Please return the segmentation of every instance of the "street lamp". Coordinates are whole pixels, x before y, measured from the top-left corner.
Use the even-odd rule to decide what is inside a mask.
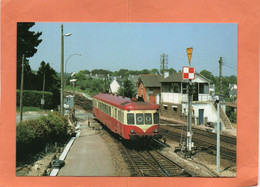
[[[71,36],[71,33],[63,34],[63,24],[61,24],[61,78],[60,76],[61,80],[61,87],[60,100],[60,104],[61,114],[64,115],[64,91],[63,78],[63,74],[64,58],[64,36],[66,37]]]
[[[74,54],[70,55],[67,59],[65,63],[65,89],[66,87],[66,83],[67,73],[66,75],[67,72],[66,71],[67,67],[66,69],[67,65],[68,60],[71,58],[71,57],[76,55],[80,56],[83,54]]]

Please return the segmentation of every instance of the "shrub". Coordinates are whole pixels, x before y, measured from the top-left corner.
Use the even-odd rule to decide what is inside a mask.
[[[23,92],[23,106],[40,107],[41,107],[41,102],[43,91],[25,90]],[[44,97],[45,101],[44,108],[45,108],[49,109],[54,107],[53,104],[53,94],[50,92],[44,92]],[[17,98],[16,96],[17,106],[21,105],[20,104],[20,90],[17,90]]]
[[[48,113],[48,116],[43,116],[37,119],[30,120],[24,121],[18,124],[16,130],[17,160],[26,158],[29,154],[33,154],[40,151],[44,148],[46,144],[53,144],[54,142],[58,142],[63,143],[68,137],[68,120],[58,112]]]

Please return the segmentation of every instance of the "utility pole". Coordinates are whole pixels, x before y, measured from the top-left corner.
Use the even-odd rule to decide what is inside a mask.
[[[222,57],[220,57],[219,62],[219,82],[220,86],[219,89],[220,97],[221,97],[223,93],[222,92],[222,66],[223,62],[222,61]]]
[[[20,123],[22,120],[23,114],[22,116],[23,112],[23,91],[24,77],[24,56],[23,54],[22,61],[22,67],[21,80],[20,95]]]
[[[218,175],[220,172],[220,104],[218,100],[216,101],[217,103],[217,156],[216,160],[217,170]]]
[[[45,102],[44,99],[45,83],[45,67],[44,65],[44,69],[43,82],[43,90],[41,103],[42,107],[43,110]]]
[[[160,70],[163,75],[165,71],[168,70],[168,55],[164,53],[160,55]]]
[[[64,69],[63,71],[64,61],[64,43],[63,28],[63,24],[61,24],[61,76],[60,74],[61,82],[61,86],[60,101],[60,105],[61,115],[64,115],[64,95],[63,91],[64,93],[63,77],[63,73]]]

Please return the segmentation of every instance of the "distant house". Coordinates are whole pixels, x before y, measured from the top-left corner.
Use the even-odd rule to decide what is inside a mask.
[[[231,98],[236,97],[237,97],[237,85],[235,84],[229,84],[229,95]]]
[[[114,79],[110,84],[109,92],[112,93],[117,93],[121,86],[122,88],[123,85],[123,79],[121,78],[117,78],[115,77]]]
[[[137,80],[138,90],[138,96],[143,98],[145,100],[143,101],[150,102],[156,104],[160,104],[160,91],[161,85],[160,81],[164,78],[163,77],[162,75],[152,75],[146,74],[144,75],[140,75],[138,81]]]

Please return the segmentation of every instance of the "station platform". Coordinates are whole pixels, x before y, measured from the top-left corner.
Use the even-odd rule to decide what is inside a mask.
[[[88,126],[88,119],[93,115],[84,111],[85,110],[76,109],[76,113],[75,115],[78,120],[78,124],[80,125],[80,136],[75,139],[65,159],[65,166],[60,169],[57,176],[115,176],[115,169],[112,163],[112,157],[110,151],[107,146],[106,143],[98,133],[97,131]]]

